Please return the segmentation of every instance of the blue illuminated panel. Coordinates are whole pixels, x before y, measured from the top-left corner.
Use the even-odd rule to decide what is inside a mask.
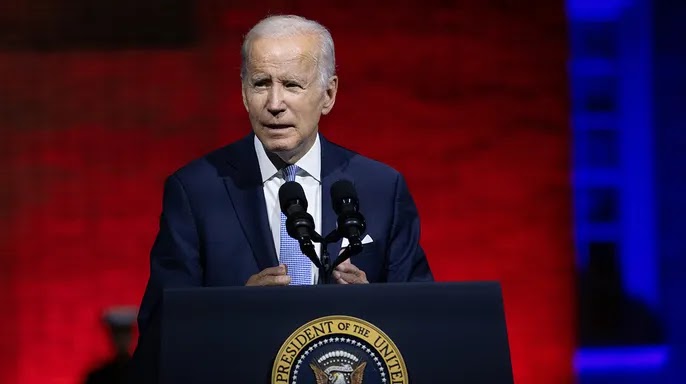
[[[668,356],[668,348],[665,346],[652,346],[648,347],[597,348],[586,348],[578,350],[575,356],[574,366],[576,371],[582,374],[591,372],[634,371],[658,371],[664,368],[667,362]]]
[[[667,362],[668,348],[663,346],[641,346],[646,343],[663,343],[659,316],[660,304],[655,212],[652,89],[652,33],[650,0],[567,0],[571,51],[569,67],[572,96],[573,160],[572,183],[574,191],[574,219],[576,255],[583,295],[580,301],[580,323],[586,325],[621,319],[580,335],[580,339],[594,348],[583,347],[576,353],[574,365],[582,384],[645,383],[659,383]],[[603,299],[597,288],[606,288],[608,280],[598,279],[599,271],[607,273],[615,264],[622,297],[610,310],[598,303]],[[597,278],[594,284],[587,283],[589,276]],[[639,329],[636,324],[651,324],[645,329]],[[599,247],[613,252],[598,252]]]

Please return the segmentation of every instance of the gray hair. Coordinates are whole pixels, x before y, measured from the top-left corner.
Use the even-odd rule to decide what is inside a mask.
[[[242,60],[241,63],[241,78],[244,83],[247,78],[247,66],[252,42],[255,38],[262,37],[271,37],[275,38],[301,35],[308,34],[315,34],[319,39],[320,51],[318,59],[319,82],[325,88],[330,78],[335,75],[335,53],[333,40],[331,35],[327,28],[315,21],[294,15],[276,15],[267,17],[255,25],[247,34],[244,39],[241,51]]]

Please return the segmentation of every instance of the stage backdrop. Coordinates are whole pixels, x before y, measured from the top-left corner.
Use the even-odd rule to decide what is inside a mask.
[[[322,132],[330,139],[402,170],[417,201],[423,224],[422,241],[438,281],[498,280],[503,284],[516,383],[570,383],[573,342],[573,264],[572,251],[565,21],[562,1],[406,1],[402,2],[334,1],[323,7],[319,1],[268,1],[261,5],[229,5],[222,1],[124,1],[95,6],[91,1],[24,0],[0,7],[0,224],[0,382],[28,384],[75,383],[110,351],[99,321],[100,310],[114,304],[138,304],[148,275],[148,253],[156,232],[164,177],[186,162],[250,131],[240,98],[239,51],[242,36],[252,24],[269,12],[291,12],[318,19],[331,28],[336,44],[341,89],[333,113],[321,121]]]

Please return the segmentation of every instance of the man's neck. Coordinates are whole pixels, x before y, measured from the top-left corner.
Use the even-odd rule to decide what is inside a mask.
[[[265,151],[269,159],[275,167],[278,170],[283,168],[289,165],[289,163],[285,161],[277,154],[272,152],[266,151]],[[293,163],[297,162],[297,160],[296,159]]]

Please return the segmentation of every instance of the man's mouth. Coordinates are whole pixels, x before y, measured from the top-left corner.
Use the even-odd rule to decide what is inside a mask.
[[[270,129],[284,129],[293,127],[292,125],[288,124],[264,124],[264,126]]]

